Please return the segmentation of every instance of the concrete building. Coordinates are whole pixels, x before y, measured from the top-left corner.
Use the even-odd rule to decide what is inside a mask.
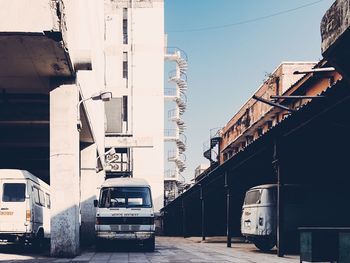
[[[282,110],[266,103],[262,103],[254,97],[258,97],[270,101],[270,96],[276,96],[283,95],[295,82],[301,78],[301,74],[292,74],[296,71],[302,71],[309,70],[317,63],[313,62],[282,62],[267,78],[265,82],[258,88],[253,97],[249,99],[224,127],[220,132],[220,137],[221,137],[219,149],[220,155],[220,162],[223,162],[242,149],[251,142],[266,132],[282,120],[285,116],[277,114]]]
[[[98,188],[107,176],[128,176],[141,177],[149,181],[152,187],[155,207],[159,209],[163,203],[163,117],[164,113],[163,76],[164,48],[163,1],[130,1],[42,0],[30,1],[16,0],[10,1],[0,0],[0,90],[0,132],[1,168],[23,169],[28,170],[50,184],[52,188],[51,229],[51,254],[55,256],[73,256],[79,253],[80,243],[94,241],[95,209],[92,204],[98,193]],[[109,99],[113,93],[113,98],[107,102],[101,101]]]
[[[113,99],[106,106],[107,127],[105,141],[106,152],[112,148],[116,148],[116,153],[106,155],[110,165],[106,167],[107,176],[129,176],[146,179],[151,185],[155,209],[159,210],[163,205],[164,141],[164,29],[164,1],[129,1],[119,0],[115,1],[105,0],[105,23],[106,27],[105,34],[105,63],[106,73],[105,82],[107,89],[113,92]]]

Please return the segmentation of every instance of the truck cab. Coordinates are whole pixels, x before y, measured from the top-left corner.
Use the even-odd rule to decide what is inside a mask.
[[[97,243],[106,240],[132,240],[141,242],[147,251],[153,251],[155,247],[155,236],[154,213],[150,186],[145,180],[132,178],[109,178],[103,183],[100,190],[99,200],[94,200],[95,207],[97,207],[95,228]]]

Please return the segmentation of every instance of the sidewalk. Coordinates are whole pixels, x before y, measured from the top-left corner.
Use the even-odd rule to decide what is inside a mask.
[[[263,253],[257,250],[253,245],[245,243],[233,243],[231,248],[226,248],[226,243],[222,243],[222,238],[210,238],[203,244],[200,238],[162,237],[156,237],[156,248],[155,252],[144,252],[141,248],[133,247],[127,247],[123,249],[117,248],[113,248],[97,253],[93,247],[82,252],[82,254],[72,259],[68,258],[50,258],[47,254],[43,253],[39,255],[33,253],[29,250],[18,249],[2,247],[0,250],[0,262],[21,262],[25,263],[32,262],[51,262],[60,263],[72,262],[76,263],[81,262],[100,263],[104,262],[113,263],[145,263],[152,262],[156,263],[165,262],[182,263],[191,262],[195,262],[214,263],[212,262],[226,263],[230,262],[237,263],[295,263],[299,262],[299,256],[287,256],[283,258],[278,258],[275,251],[268,253]]]

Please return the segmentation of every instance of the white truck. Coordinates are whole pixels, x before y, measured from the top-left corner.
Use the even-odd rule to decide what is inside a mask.
[[[104,240],[132,240],[141,242],[146,250],[151,251],[155,250],[155,236],[154,213],[151,194],[151,189],[148,183],[144,179],[126,178],[112,178],[105,180],[101,187],[99,200],[94,200],[94,206],[97,207],[95,228],[98,247]]]
[[[10,242],[29,242],[42,245],[45,238],[50,238],[50,211],[51,205],[50,194],[50,186],[32,174],[25,170],[7,169],[0,169],[0,240]]]

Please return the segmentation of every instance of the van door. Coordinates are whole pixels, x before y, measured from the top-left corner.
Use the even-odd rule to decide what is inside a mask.
[[[242,226],[241,226],[243,235],[244,234],[253,235],[257,235],[258,233],[258,208],[260,200],[261,194],[261,189],[255,189],[247,192],[245,197],[242,214]]]
[[[35,185],[32,187],[33,191],[33,195],[34,199],[33,206],[34,213],[33,228],[33,232],[36,233],[38,232],[39,228],[42,228],[43,226],[43,216],[44,212],[45,202],[44,192],[40,189],[38,185]]]
[[[17,233],[21,233],[26,232],[26,212],[28,199],[26,199],[26,180],[16,180],[2,179],[0,182],[0,232]]]

